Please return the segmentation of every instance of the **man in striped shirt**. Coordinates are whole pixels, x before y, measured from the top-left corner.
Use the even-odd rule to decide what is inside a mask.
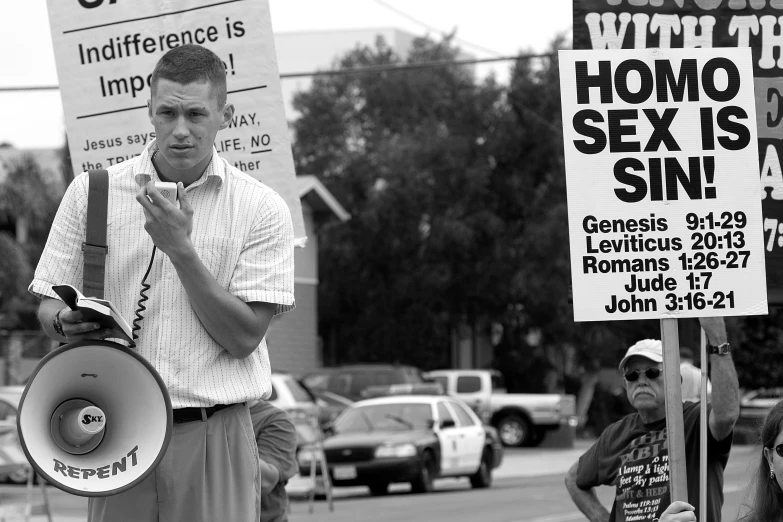
[[[270,367],[265,336],[272,317],[293,308],[293,227],[289,210],[278,193],[235,168],[218,155],[213,145],[217,132],[227,127],[235,111],[227,99],[224,65],[214,53],[198,45],[184,45],[168,51],[154,68],[148,112],[156,135],[138,157],[109,168],[109,188],[105,295],[127,319],[135,315],[143,277],[150,286],[135,349],[157,369],[166,385],[174,408],[174,430],[169,448],[157,469],[138,485],[115,496],[89,499],[89,521],[259,521],[260,487],[257,446],[247,402],[268,397],[271,392]],[[61,342],[111,337],[112,333],[86,321],[56,298],[51,285],[66,283],[82,288],[88,178],[84,172],[68,186],[29,290],[42,298],[38,315],[45,333]],[[153,186],[156,181],[177,182],[180,208],[165,199]]]

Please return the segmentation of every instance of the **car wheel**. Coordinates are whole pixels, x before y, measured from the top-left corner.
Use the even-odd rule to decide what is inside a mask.
[[[20,467],[15,470],[6,476],[6,482],[13,484],[26,484],[28,479],[28,468]]]
[[[388,494],[389,483],[385,482],[378,482],[369,484],[370,493],[374,496],[382,496]]]
[[[491,461],[493,457],[491,451],[485,449],[482,456],[479,468],[474,475],[470,476],[470,480],[472,487],[477,489],[490,487],[492,483]]]
[[[427,451],[422,456],[421,467],[418,475],[415,480],[411,482],[412,490],[415,493],[428,493],[433,491],[433,482],[435,471],[435,463],[431,452]]]
[[[497,428],[499,435],[504,446],[511,447],[517,447],[529,445],[533,442],[533,434],[529,422],[520,416],[515,414],[511,414],[502,418],[499,422]]]

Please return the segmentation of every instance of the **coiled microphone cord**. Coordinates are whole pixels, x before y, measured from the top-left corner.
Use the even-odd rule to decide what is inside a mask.
[[[156,250],[156,246],[153,245],[152,253],[148,267],[141,282],[142,289],[140,292],[140,298],[137,304],[137,308],[135,312],[136,317],[133,321],[132,333],[133,341],[130,348],[136,347],[135,342],[138,338],[138,332],[142,326],[139,324],[144,318],[143,313],[146,309],[143,303],[147,301],[150,298],[145,294],[151,287],[150,283],[145,283],[153,265]]]

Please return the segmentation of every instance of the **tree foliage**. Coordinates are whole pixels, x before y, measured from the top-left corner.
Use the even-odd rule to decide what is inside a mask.
[[[461,325],[502,325],[503,336],[495,349],[495,364],[506,372],[512,390],[541,391],[550,364],[545,347],[574,347],[585,371],[616,365],[629,345],[642,338],[660,338],[659,321],[574,323],[570,294],[570,268],[558,66],[556,57],[538,61],[521,59],[512,65],[509,85],[500,85],[491,78],[478,82],[470,66],[424,67],[364,73],[358,69],[394,64],[454,61],[460,52],[448,37],[441,42],[418,38],[407,57],[400,57],[380,38],[374,47],[358,47],[334,64],[346,74],[315,77],[312,88],[295,96],[294,106],[301,115],[294,123],[297,173],[317,175],[353,216],[350,222],[326,225],[320,234],[319,271],[320,330],[328,351],[338,352],[338,362],[367,361],[407,362],[425,368],[449,364],[451,338]],[[730,324],[736,336],[777,354],[781,334],[773,320],[758,318]],[[681,321],[684,342],[696,347],[698,324]],[[740,378],[748,380],[757,369],[750,358],[737,358],[754,370],[740,370]],[[553,42],[553,50],[565,46],[561,37]],[[768,381],[779,378],[773,371]]]
[[[44,179],[39,164],[31,154],[22,154],[19,158],[10,162],[7,176],[0,184],[0,226],[7,232],[0,237],[0,269],[3,273],[0,291],[0,311],[5,313],[7,326],[31,330],[39,328],[35,319],[37,299],[27,292],[27,286],[32,279],[33,273],[46,241],[58,204],[58,196]]]
[[[505,248],[500,239],[504,225],[493,209],[490,187],[491,151],[501,113],[502,89],[491,80],[478,85],[469,67],[450,67],[316,78],[312,89],[297,96],[293,105],[302,115],[295,123],[298,172],[318,175],[354,216],[348,223],[327,229],[320,244],[321,323],[339,343],[342,356],[348,360],[400,360],[428,367],[447,363],[450,329],[459,320],[503,309],[504,298],[494,290],[506,287],[501,261]],[[402,62],[381,39],[375,48],[358,48],[339,62],[343,70]],[[407,59],[409,63],[453,60],[458,52],[448,40],[438,43],[419,38]]]

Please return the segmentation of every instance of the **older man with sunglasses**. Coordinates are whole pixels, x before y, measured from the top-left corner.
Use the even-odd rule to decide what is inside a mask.
[[[618,366],[624,377],[624,386],[629,401],[637,411],[606,428],[594,445],[583,454],[567,473],[565,483],[572,500],[591,522],[624,522],[657,520],[670,504],[668,452],[665,405],[665,386],[681,383],[665,383],[662,371],[662,346],[659,340],[644,339],[631,346]],[[734,426],[739,414],[739,394],[737,377],[727,340],[723,318],[701,318],[700,322],[707,336],[712,385],[712,404],[708,407],[707,494],[707,513],[705,518],[696,511],[682,513],[682,521],[693,520],[720,522],[723,499],[723,472],[729,456]],[[699,404],[685,401],[683,409],[688,495],[688,501],[696,507],[699,503]],[[600,485],[614,486],[616,490],[614,502],[609,512],[599,501],[593,488]]]

